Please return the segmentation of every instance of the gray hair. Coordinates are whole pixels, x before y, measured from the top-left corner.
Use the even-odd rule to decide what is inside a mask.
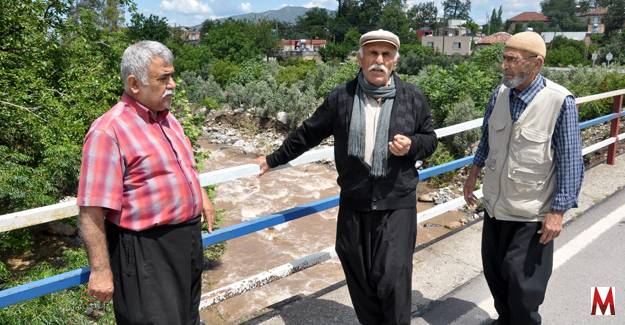
[[[364,56],[363,47],[360,47],[358,51],[358,55],[361,60]],[[399,51],[397,49],[396,51],[394,60],[397,61],[400,57]]]
[[[127,91],[128,86],[127,81],[128,76],[133,75],[144,85],[148,85],[148,70],[152,60],[155,57],[159,57],[164,60],[166,64],[173,64],[173,54],[166,46],[159,42],[153,41],[141,41],[127,47],[123,54],[121,64],[121,77],[124,83],[124,87]]]

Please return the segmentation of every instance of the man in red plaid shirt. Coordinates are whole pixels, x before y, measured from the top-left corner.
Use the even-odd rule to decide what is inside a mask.
[[[79,184],[78,197],[80,230],[88,253],[91,270],[87,292],[99,301],[113,301],[117,324],[199,324],[199,306],[203,260],[200,226],[201,214],[205,217],[210,232],[214,218],[214,210],[205,191],[201,188],[192,147],[180,124],[169,111],[175,85],[173,78],[173,53],[160,42],[142,41],[128,47],[124,52],[121,64],[121,75],[125,89],[120,101],[93,123],[85,138]]]

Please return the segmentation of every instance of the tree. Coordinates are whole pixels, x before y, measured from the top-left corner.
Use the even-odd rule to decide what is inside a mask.
[[[605,18],[605,32],[608,37],[613,35],[616,31],[624,29],[625,19],[625,0],[597,0],[600,4],[608,9]]]
[[[546,0],[541,3],[542,13],[549,18],[550,26],[563,31],[574,31],[585,30],[586,26],[576,15],[576,8],[577,4],[575,0]]]
[[[80,0],[76,2],[75,7],[70,9],[73,13],[74,18],[78,17],[78,11],[85,10],[93,11],[96,15],[95,24],[101,28],[108,31],[119,31],[124,22],[125,8],[127,6],[133,11],[137,11],[131,0]]]
[[[134,14],[131,19],[131,25],[128,27],[127,32],[129,38],[134,41],[149,40],[157,41],[163,43],[170,35],[167,19],[165,17],[161,17],[150,14],[150,16],[146,17],[142,14]]]
[[[438,10],[434,1],[428,2],[418,3],[410,8],[407,13],[409,21],[415,28],[430,27],[437,22]]]
[[[406,14],[403,10],[403,0],[390,0],[384,7],[378,23],[378,27],[395,33],[400,39],[401,43],[411,43],[415,41],[416,37],[415,33],[411,31],[410,24]]]
[[[446,19],[461,19],[466,20],[470,19],[471,4],[471,0],[444,0],[443,5],[444,15]]]
[[[487,28],[488,33],[491,34],[502,31],[504,26],[504,24],[502,20],[502,6],[500,6],[498,11],[497,11],[493,8],[490,16]]]
[[[383,9],[384,1],[376,0],[361,0],[359,8],[359,19],[357,25],[361,33],[365,33],[372,30],[377,28],[380,17]]]
[[[583,41],[577,41],[566,38],[562,36],[556,36],[551,42],[546,57],[545,64],[551,66],[568,66],[588,65],[591,63],[586,56],[587,51],[586,46]]]
[[[329,35],[329,22],[330,18],[326,9],[316,7],[309,10],[302,16],[298,17],[295,27],[297,31],[307,36],[307,38],[318,39],[327,39]]]
[[[463,24],[463,27],[467,28],[470,32],[471,35],[476,35],[480,28],[480,26],[475,22],[471,20],[470,20],[466,22],[468,23]]]
[[[349,50],[354,50],[358,49],[359,45],[359,40],[361,36],[361,34],[359,33],[357,28],[353,27],[349,29],[345,35],[343,43]]]
[[[259,31],[254,23],[247,21],[243,21],[228,19],[221,22],[206,21],[201,29],[206,32],[202,34],[201,43],[206,44],[211,52],[216,58],[238,63],[251,59],[255,59],[260,58],[264,50],[259,47],[254,43]]]

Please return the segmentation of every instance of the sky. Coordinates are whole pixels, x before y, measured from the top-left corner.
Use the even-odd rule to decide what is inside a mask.
[[[318,7],[335,10],[337,6],[337,0],[240,0],[236,1],[216,0],[136,0],[139,12],[147,16],[151,14],[167,18],[170,25],[177,25],[190,26],[197,25],[208,19],[213,19],[246,13],[279,9],[287,5],[293,6]],[[471,17],[480,24],[485,23],[493,8],[497,9],[503,4],[503,20],[507,19],[525,11],[540,11],[539,0],[472,0]],[[439,8],[439,16],[442,16],[442,0],[434,0]],[[408,0],[410,6],[428,0]]]

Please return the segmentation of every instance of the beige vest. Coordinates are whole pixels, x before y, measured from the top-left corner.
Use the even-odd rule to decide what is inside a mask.
[[[510,89],[502,85],[488,123],[489,139],[489,153],[485,163],[483,189],[485,206],[489,215],[499,220],[518,221],[542,221],[549,210],[555,189],[555,169],[554,150],[551,145],[553,132],[564,101],[571,93],[563,87],[546,79],[546,87],[541,90],[528,105],[515,124],[511,121],[509,97]]]

